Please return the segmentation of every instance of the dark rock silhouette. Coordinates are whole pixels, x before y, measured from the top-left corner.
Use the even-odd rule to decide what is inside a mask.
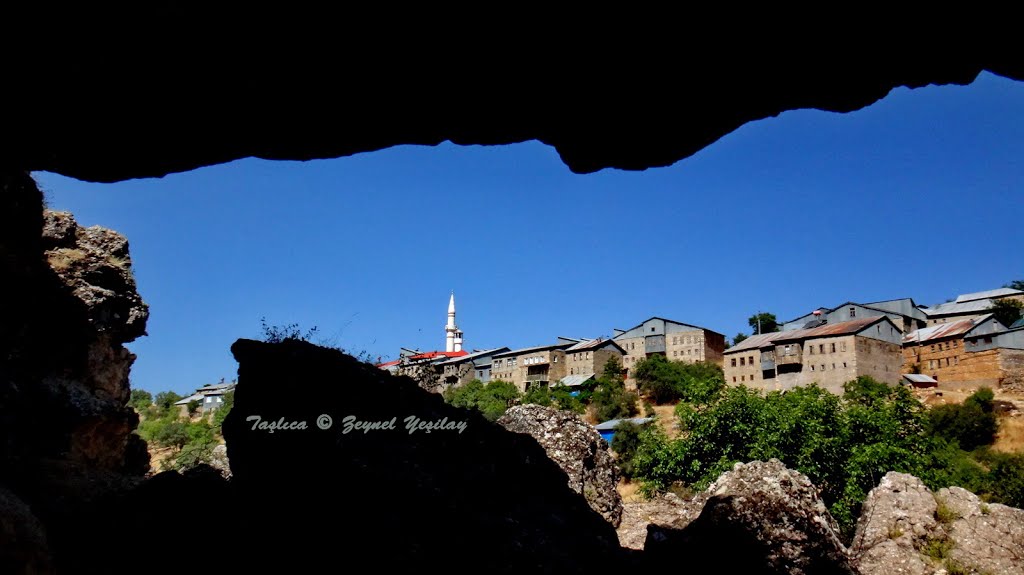
[[[575,413],[537,405],[519,405],[511,408],[497,420],[498,424],[512,432],[527,434],[535,439],[545,450],[549,458],[556,462],[568,478],[568,486],[586,498],[592,508],[599,513],[615,527],[619,527],[622,517],[622,499],[617,489],[619,473],[609,446],[595,429]]]

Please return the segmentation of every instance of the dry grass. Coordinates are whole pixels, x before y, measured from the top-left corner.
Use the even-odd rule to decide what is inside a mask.
[[[80,249],[59,248],[55,250],[47,252],[47,259],[49,264],[52,269],[58,272],[62,272],[67,270],[72,267],[75,263],[83,260],[87,257],[87,253]]]
[[[670,438],[676,438],[679,434],[679,430],[677,424],[677,419],[674,412],[676,406],[672,405],[665,405],[661,406],[653,406],[655,414],[656,422],[666,434]]]
[[[642,502],[646,500],[640,492],[640,484],[635,482],[629,482],[625,480],[620,480],[617,486],[617,490],[622,498],[623,503],[631,503]]]
[[[1024,452],[1024,417],[1019,416],[1015,417],[1004,416],[998,418],[999,425],[996,440],[992,447],[993,450],[1004,452]]]

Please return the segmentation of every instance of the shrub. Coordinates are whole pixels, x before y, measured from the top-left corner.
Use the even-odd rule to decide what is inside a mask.
[[[701,404],[711,401],[725,385],[723,369],[712,362],[703,362],[687,363],[669,360],[660,354],[639,361],[635,369],[635,374],[641,394],[655,404],[663,404],[681,400]]]
[[[619,423],[615,428],[611,446],[616,455],[616,462],[624,478],[631,479],[634,474],[633,460],[641,441],[641,434],[646,425],[640,425],[627,420]]]
[[[140,413],[145,412],[153,403],[153,396],[147,391],[140,389],[132,389],[128,404]]]
[[[520,394],[514,384],[500,380],[495,380],[484,384],[479,380],[475,379],[464,385],[447,389],[443,395],[445,401],[455,406],[480,411],[489,421],[494,421],[501,417],[510,406],[520,399]]]
[[[993,393],[990,389],[982,388],[969,397],[961,404],[950,404],[933,407],[928,413],[928,428],[931,434],[958,442],[961,448],[969,451],[984,445],[989,445],[994,442],[998,425],[994,411]]]

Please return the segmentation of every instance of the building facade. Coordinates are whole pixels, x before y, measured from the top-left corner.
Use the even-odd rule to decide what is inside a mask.
[[[604,367],[609,359],[616,359],[621,366],[625,350],[612,339],[597,339],[583,340],[565,350],[565,361],[569,376],[578,375],[599,375],[603,373]]]
[[[479,380],[484,383],[490,382],[490,377],[494,355],[500,353],[511,351],[506,347],[481,351],[476,351],[464,356],[446,360],[440,363],[442,370],[442,379],[445,388],[463,385],[475,379]]]
[[[579,339],[560,338],[557,344],[519,349],[495,354],[492,356],[491,379],[513,383],[521,393],[534,386],[549,386],[567,376],[565,349],[580,343]]]
[[[862,304],[854,302],[847,302],[831,308],[819,308],[805,315],[783,323],[781,327],[782,331],[789,331],[801,329],[807,329],[822,325],[839,323],[859,319],[884,316],[888,317],[905,333],[921,328],[926,326],[928,317],[910,298],[886,300],[869,304]]]
[[[743,385],[767,391],[785,390],[814,383],[833,393],[842,394],[845,383],[863,375],[890,384],[897,384],[900,380],[902,360],[901,349],[902,333],[899,326],[884,314],[877,316],[826,324],[811,328],[756,335],[727,350],[723,369],[729,385]]]
[[[690,362],[706,361],[721,365],[725,348],[725,336],[717,332],[701,327],[657,317],[653,317],[628,330],[615,330],[613,339],[623,351],[623,366],[626,371],[626,388],[636,389],[636,381],[633,376],[636,365],[641,360],[656,354],[660,354],[671,360]]]

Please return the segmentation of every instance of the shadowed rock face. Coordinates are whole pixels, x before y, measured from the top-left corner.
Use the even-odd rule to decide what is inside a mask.
[[[412,379],[395,377],[340,352],[294,341],[272,344],[240,340],[231,348],[240,365],[234,405],[224,427],[236,498],[246,502],[239,511],[245,525],[290,525],[288,530],[271,532],[244,527],[248,562],[272,561],[284,553],[311,567],[333,557],[362,558],[381,568],[430,567],[506,572],[537,569],[579,572],[623,564],[614,529],[566,484],[566,476],[532,437],[511,433],[474,412],[446,405],[439,396],[420,389]],[[265,421],[304,422],[306,429],[253,430],[257,414]],[[406,418],[411,416],[430,423],[445,421],[454,428],[408,431]],[[346,430],[354,422],[393,422],[394,429]],[[324,431],[317,424],[326,414],[334,424]],[[387,553],[375,551],[386,540]]]
[[[732,470],[723,474],[704,492],[685,504],[687,511],[669,527],[650,525],[645,549],[648,560],[660,566],[689,565],[699,572],[806,575],[815,574],[853,575],[846,549],[840,541],[838,526],[817,494],[816,490],[804,474],[787,469],[779,460],[737,463]]]
[[[9,84],[32,88],[9,91],[5,134],[9,146],[0,155],[1,166],[25,170],[47,170],[86,180],[111,181],[165,174],[246,157],[295,160],[338,157],[405,144],[436,145],[443,142],[491,145],[537,140],[553,146],[571,171],[585,173],[609,167],[635,170],[669,165],[698,151],[746,123],[804,107],[846,113],[874,103],[896,87],[970,83],[983,70],[1022,80],[1024,69],[1015,54],[973,44],[968,47],[940,32],[909,26],[845,36],[830,26],[824,35],[784,22],[695,34],[697,30],[652,32],[643,43],[619,42],[613,32],[572,42],[565,35],[579,27],[557,27],[548,38],[537,29],[503,38],[495,29],[437,31],[432,27],[373,37],[387,51],[356,43],[345,45],[347,33],[324,33],[332,42],[314,49],[276,37],[271,57],[248,52],[253,46],[231,46],[227,54],[210,45],[190,52],[200,41],[187,18],[166,38],[147,28],[145,37],[131,39],[132,52],[145,53],[143,71],[94,75],[97,64],[111,61],[110,53],[92,54],[102,33],[92,30],[71,50],[55,52],[56,57],[37,64],[30,80],[9,69]],[[644,14],[645,31],[652,18]]]
[[[574,413],[537,405],[520,405],[511,408],[496,422],[509,431],[531,435],[544,449],[550,459],[556,462],[568,478],[568,486],[586,498],[590,506],[617,528],[622,520],[622,499],[617,489],[619,474],[608,445],[594,428]]]

